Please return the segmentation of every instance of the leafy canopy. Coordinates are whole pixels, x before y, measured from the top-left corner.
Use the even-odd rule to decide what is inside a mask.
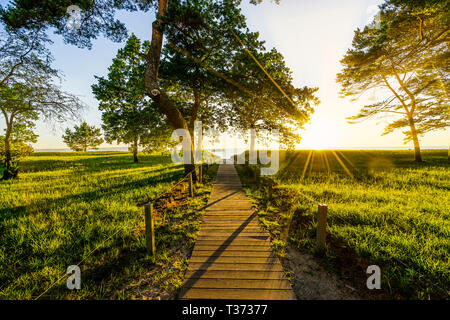
[[[165,118],[159,111],[153,102],[146,96],[144,83],[145,63],[144,56],[150,46],[148,41],[142,42],[132,33],[123,48],[119,50],[110,67],[107,77],[96,77],[97,83],[92,86],[92,90],[96,98],[100,101],[99,108],[102,112],[103,128],[106,141],[110,143],[114,141],[139,145],[147,150],[162,148],[170,137],[169,127]]]
[[[442,129],[450,125],[449,106],[448,96],[450,80],[448,60],[449,56],[448,40],[449,26],[449,1],[394,1],[385,2],[381,7],[381,28],[366,27],[362,30],[356,30],[351,49],[349,49],[341,62],[344,67],[341,73],[337,75],[337,80],[342,86],[342,94],[346,96],[357,97],[367,92],[377,92],[376,102],[363,107],[357,116],[349,118],[354,122],[377,116],[389,116],[393,120],[387,125],[384,135],[396,129],[405,128],[405,142],[412,140],[418,145],[417,136],[433,130]]]

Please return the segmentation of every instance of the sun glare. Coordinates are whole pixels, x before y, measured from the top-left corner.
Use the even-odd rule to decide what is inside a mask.
[[[304,149],[322,150],[327,149],[331,149],[336,147],[337,137],[337,127],[335,123],[332,119],[324,117],[316,117],[312,116],[311,123],[307,125],[301,134],[302,138],[301,142],[298,147]]]

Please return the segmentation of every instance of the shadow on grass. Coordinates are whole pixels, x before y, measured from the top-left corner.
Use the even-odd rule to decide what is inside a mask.
[[[131,154],[125,153],[94,153],[90,154],[76,153],[58,153],[53,155],[54,159],[40,159],[52,157],[52,154],[37,154],[25,159],[21,163],[21,168],[22,172],[32,172],[55,171],[66,169],[71,169],[75,168],[80,171],[95,172],[107,170],[114,170],[134,168],[172,163],[169,155],[140,155],[139,157],[140,163],[134,163]],[[63,158],[60,160],[55,158]]]
[[[9,219],[24,216],[29,214],[29,210],[26,209],[30,206],[34,206],[40,208],[50,208],[66,206],[74,202],[83,202],[81,201],[89,202],[104,198],[110,198],[111,196],[120,194],[133,189],[145,187],[151,187],[160,184],[168,183],[176,181],[177,177],[181,177],[183,175],[174,175],[169,173],[163,175],[161,174],[159,179],[155,179],[156,177],[142,179],[130,181],[125,183],[121,183],[107,189],[97,189],[92,191],[73,194],[56,198],[44,198],[35,202],[28,206],[24,205],[20,206],[4,208],[0,209],[0,222],[3,222]],[[136,202],[140,201],[136,198]]]

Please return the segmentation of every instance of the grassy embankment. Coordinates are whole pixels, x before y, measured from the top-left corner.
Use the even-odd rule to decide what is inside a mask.
[[[198,188],[194,199],[188,198],[181,186],[169,197],[162,198],[156,205],[156,219],[155,224],[157,253],[155,257],[146,256],[143,209],[135,205],[162,192],[184,175],[182,167],[171,163],[170,156],[142,155],[139,164],[133,164],[129,154],[114,152],[90,152],[86,153],[47,153],[35,154],[22,161],[20,179],[0,182],[0,299],[32,299],[37,297],[56,281],[64,276],[66,268],[81,262],[82,289],[70,291],[66,286],[66,278],[63,278],[40,298],[63,299],[154,298],[172,298],[180,287],[186,267],[186,258],[193,246],[202,214],[201,208],[206,204],[211,186],[211,178],[207,178],[206,183]],[[209,175],[214,176],[216,168],[210,166]]]
[[[380,265],[382,273],[382,289],[390,296],[422,299],[447,297],[450,290],[450,196],[450,165],[447,159],[447,150],[424,150],[424,163],[413,163],[411,151],[312,151],[307,167],[308,151],[280,152],[280,169],[274,178],[277,184],[272,200],[268,199],[268,187],[264,186],[264,178],[258,186],[252,180],[252,174],[240,166],[240,174],[246,183],[247,190],[258,206],[261,220],[272,236],[274,246],[282,256],[287,242],[300,250],[314,253],[317,203],[328,204],[328,227],[327,252],[321,263],[361,290],[365,290],[366,268],[371,264]]]

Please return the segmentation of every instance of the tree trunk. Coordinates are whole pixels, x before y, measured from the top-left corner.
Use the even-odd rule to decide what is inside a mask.
[[[132,150],[133,152],[133,161],[134,163],[138,163],[138,155],[137,157],[138,151],[138,138],[135,138],[133,142]]]
[[[10,146],[11,130],[11,125],[8,125],[5,135],[5,157],[4,162],[3,164],[6,169],[3,173],[3,175],[2,179],[4,180],[8,180],[17,176],[17,172],[12,166],[11,145]]]
[[[176,129],[181,128],[189,130],[187,123],[179,110],[175,106],[166,93],[159,88],[158,79],[159,66],[163,40],[163,31],[162,33],[163,23],[161,19],[157,18],[158,19],[152,23],[152,35],[151,46],[146,57],[147,62],[145,76],[144,76],[146,92],[149,96],[156,104],[161,112],[166,115],[169,122]],[[168,6],[168,0],[158,0],[158,10],[159,16],[163,17]],[[186,174],[192,170],[193,164],[184,164],[185,172]]]
[[[414,161],[417,162],[422,162],[422,160],[420,146],[416,130],[414,121],[412,117],[409,117],[409,122],[411,133],[412,139],[414,144],[415,154]]]

